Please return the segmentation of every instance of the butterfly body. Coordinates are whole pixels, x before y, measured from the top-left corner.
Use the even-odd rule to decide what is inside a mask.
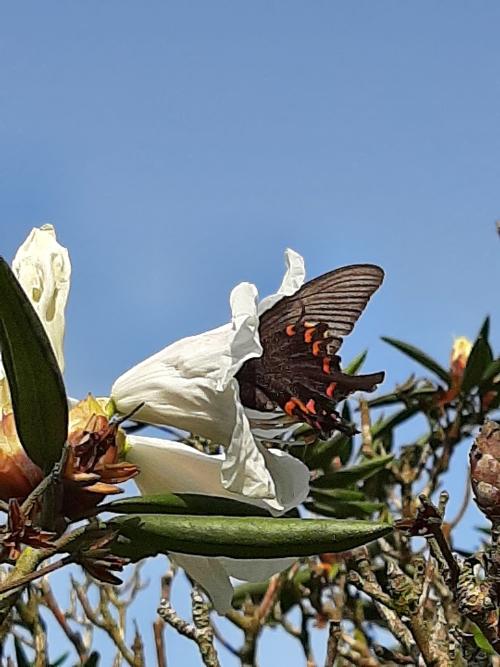
[[[381,268],[373,265],[353,265],[334,270],[306,283],[293,295],[285,297],[261,315],[259,330],[263,353],[261,357],[247,361],[237,375],[242,403],[247,408],[263,411],[281,409],[293,419],[308,423],[323,437],[329,437],[334,430],[352,431],[351,427],[341,419],[335,409],[336,405],[354,391],[372,391],[384,378],[384,372],[355,376],[342,373],[340,366],[340,358],[337,354],[344,336],[349,334],[371,296],[381,284],[384,275]]]

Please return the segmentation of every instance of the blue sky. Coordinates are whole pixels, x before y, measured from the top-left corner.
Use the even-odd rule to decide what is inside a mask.
[[[385,334],[412,341],[445,362],[454,335],[474,336],[485,313],[492,313],[492,341],[500,348],[500,325],[498,321],[499,243],[493,224],[500,215],[500,5],[493,0],[476,3],[451,0],[405,3],[395,0],[344,2],[231,2],[143,3],[120,0],[56,3],[7,3],[0,8],[0,252],[10,259],[32,226],[52,222],[72,255],[73,273],[66,341],[66,383],[71,394],[107,393],[114,378],[132,364],[176,339],[226,322],[230,289],[241,280],[255,281],[264,296],[280,283],[286,246],[303,253],[310,278],[344,263],[372,261],[385,267],[387,279],[344,348],[344,359],[369,346],[368,370],[387,369],[386,390],[406,377],[413,367],[378,339]],[[187,643],[171,636],[171,664],[198,664],[194,653],[178,658]],[[465,448],[450,477],[448,489],[459,493],[466,469]],[[261,667],[272,665],[279,645],[271,632],[267,653],[261,656]],[[144,599],[141,613],[153,616],[156,599]],[[289,666],[302,664],[298,648],[290,654]],[[473,508],[467,516],[471,525],[480,519]],[[223,665],[234,663],[223,653]]]

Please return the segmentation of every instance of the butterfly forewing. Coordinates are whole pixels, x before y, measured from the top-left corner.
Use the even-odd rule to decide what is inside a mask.
[[[265,346],[266,338],[275,336],[279,332],[285,330],[287,326],[302,323],[314,323],[322,322],[328,324],[328,341],[332,355],[340,348],[342,338],[350,333],[372,295],[382,283],[384,276],[383,270],[379,266],[368,264],[358,264],[339,268],[312,280],[303,285],[295,294],[283,298],[269,310],[261,315],[259,329],[262,342]]]

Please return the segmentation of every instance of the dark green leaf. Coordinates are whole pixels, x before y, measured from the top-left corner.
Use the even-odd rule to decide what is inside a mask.
[[[481,379],[480,386],[483,387],[487,385],[491,385],[493,380],[500,372],[500,358],[492,361],[486,368]]]
[[[399,340],[388,337],[381,337],[384,341],[402,352],[435,374],[448,385],[450,384],[450,373],[445,369],[436,361],[424,352],[416,347]]]
[[[207,556],[225,556],[235,558],[275,558],[291,556],[308,556],[324,552],[338,552],[348,550],[374,540],[391,532],[392,528],[388,524],[368,521],[346,521],[321,519],[251,518],[200,516],[133,515],[116,517],[109,524],[130,541],[114,544],[113,549],[117,554],[137,560],[149,556],[170,551]]]
[[[326,474],[314,480],[311,484],[311,488],[315,490],[320,489],[333,489],[349,487],[358,482],[366,479],[380,470],[384,468],[393,459],[393,455],[386,455],[366,460],[363,463]]]
[[[487,315],[480,329],[478,336],[484,338],[484,340],[488,342],[489,338],[490,326],[490,317],[488,316]]]
[[[67,658],[69,654],[68,652],[67,652],[63,654],[52,663],[50,663],[50,667],[61,667],[61,665],[63,665]]]
[[[372,428],[372,438],[381,438],[386,434],[391,432],[395,427],[414,416],[420,411],[420,408],[417,404],[403,409],[400,411],[393,414],[384,420],[381,420],[375,423]]]
[[[98,667],[100,660],[100,654],[94,651],[91,654],[87,659],[84,664],[84,667]]]
[[[337,456],[343,461],[346,457],[349,458],[352,438],[343,434],[337,434],[328,441],[318,441],[312,445],[305,445],[303,449],[301,460],[308,466],[310,470],[323,469],[328,468],[333,458]]]
[[[101,506],[99,510],[104,511],[128,514],[141,514],[150,513],[154,514],[189,515],[249,516],[270,516],[266,510],[246,503],[226,498],[193,494],[156,494],[151,495],[132,497],[116,500]]]
[[[0,344],[2,359],[10,389],[17,431],[21,442],[29,457],[47,473],[59,459],[67,436],[68,410],[65,390],[62,378],[51,344],[39,319],[28,298],[4,259],[0,257]]]
[[[357,518],[362,519],[370,516],[384,508],[384,503],[360,500],[350,501],[341,501],[333,500],[326,502],[322,500],[305,503],[306,509],[317,514],[321,514],[328,517],[332,517],[340,519]]]
[[[493,360],[493,355],[489,344],[484,338],[479,337],[475,342],[470,353],[463,375],[461,387],[461,391],[466,394],[473,388],[478,385],[485,372],[491,364]]]
[[[418,388],[409,393],[400,393],[397,391],[384,395],[378,397],[367,402],[369,407],[383,407],[393,405],[400,402],[409,403],[416,400],[424,399],[436,393],[436,388],[431,386]]]
[[[348,501],[357,501],[364,500],[365,496],[363,492],[356,489],[334,488],[312,488],[311,491],[313,497],[322,500],[325,498],[329,498],[333,500]]]
[[[349,363],[342,371],[347,374],[354,375],[360,370],[366,359],[367,355],[367,349],[354,358]]]

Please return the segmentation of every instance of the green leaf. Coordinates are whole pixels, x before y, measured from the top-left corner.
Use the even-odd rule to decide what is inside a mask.
[[[400,393],[396,391],[391,393],[380,396],[367,402],[369,407],[384,407],[396,404],[402,402],[408,403],[417,400],[431,396],[436,393],[436,387],[428,386],[415,389],[415,390],[410,393]]]
[[[60,458],[62,449],[67,437],[68,419],[67,399],[62,377],[50,342],[38,317],[28,298],[5,260],[0,257],[0,345],[3,362],[11,394],[17,432],[20,440],[28,456],[47,473]]]
[[[399,340],[388,337],[382,337],[383,341],[389,344],[402,352],[435,374],[448,385],[450,384],[450,373],[445,369],[436,361],[424,352],[416,347]]]
[[[486,368],[481,379],[480,385],[481,387],[488,384],[491,384],[491,380],[497,375],[500,374],[500,358],[492,361]]]
[[[367,349],[354,358],[349,363],[342,371],[346,374],[355,375],[361,368],[365,361],[367,356]]]
[[[84,667],[98,667],[100,660],[100,654],[95,651],[90,654],[90,655],[87,659],[84,664]]]
[[[490,325],[490,317],[488,316],[487,315],[480,329],[478,336],[484,338],[485,342],[489,340]]]
[[[113,547],[115,553],[136,560],[168,551],[207,556],[225,556],[235,558],[277,558],[291,556],[309,556],[324,552],[339,552],[349,550],[388,534],[393,529],[387,524],[368,521],[346,521],[319,519],[305,519],[196,516],[172,516],[148,515],[119,516],[108,523],[119,530],[120,534],[130,540],[125,543],[119,541]]]
[[[305,506],[309,511],[326,516],[340,519],[357,518],[366,518],[383,509],[385,503],[362,500],[346,501],[331,500],[331,502],[325,502],[323,499],[318,501],[305,503]]]
[[[352,445],[352,437],[343,434],[337,433],[334,437],[327,441],[320,440],[312,445],[304,445],[301,460],[307,465],[310,470],[325,469],[329,466],[333,458],[338,456],[343,463],[349,458]]]
[[[311,484],[311,489],[315,490],[320,489],[331,489],[344,488],[366,479],[380,470],[384,468],[393,459],[393,455],[386,455],[384,456],[376,457],[367,460],[360,464],[326,474],[314,480]]]
[[[69,654],[68,652],[67,652],[63,654],[52,663],[50,663],[50,667],[60,667],[63,665],[67,658]]]
[[[475,644],[483,651],[488,655],[498,655],[491,644],[482,632],[480,628],[474,623],[472,623],[472,631],[474,639]]]
[[[470,353],[464,372],[462,380],[461,389],[462,393],[467,394],[473,388],[479,384],[485,372],[491,364],[493,360],[493,355],[489,344],[484,338],[479,337],[475,342]]]
[[[333,500],[346,501],[357,501],[364,500],[365,496],[363,492],[356,489],[334,488],[314,488],[310,490],[314,498],[318,497],[320,500],[327,497]]]
[[[420,406],[415,405],[413,406],[407,407],[393,414],[384,420],[377,421],[372,428],[372,438],[382,438],[387,433],[392,432],[395,427],[417,414],[420,410]]]
[[[124,514],[142,514],[197,515],[242,516],[269,516],[269,512],[264,509],[242,502],[226,498],[193,494],[155,494],[121,499],[113,501],[99,507],[99,510]]]

